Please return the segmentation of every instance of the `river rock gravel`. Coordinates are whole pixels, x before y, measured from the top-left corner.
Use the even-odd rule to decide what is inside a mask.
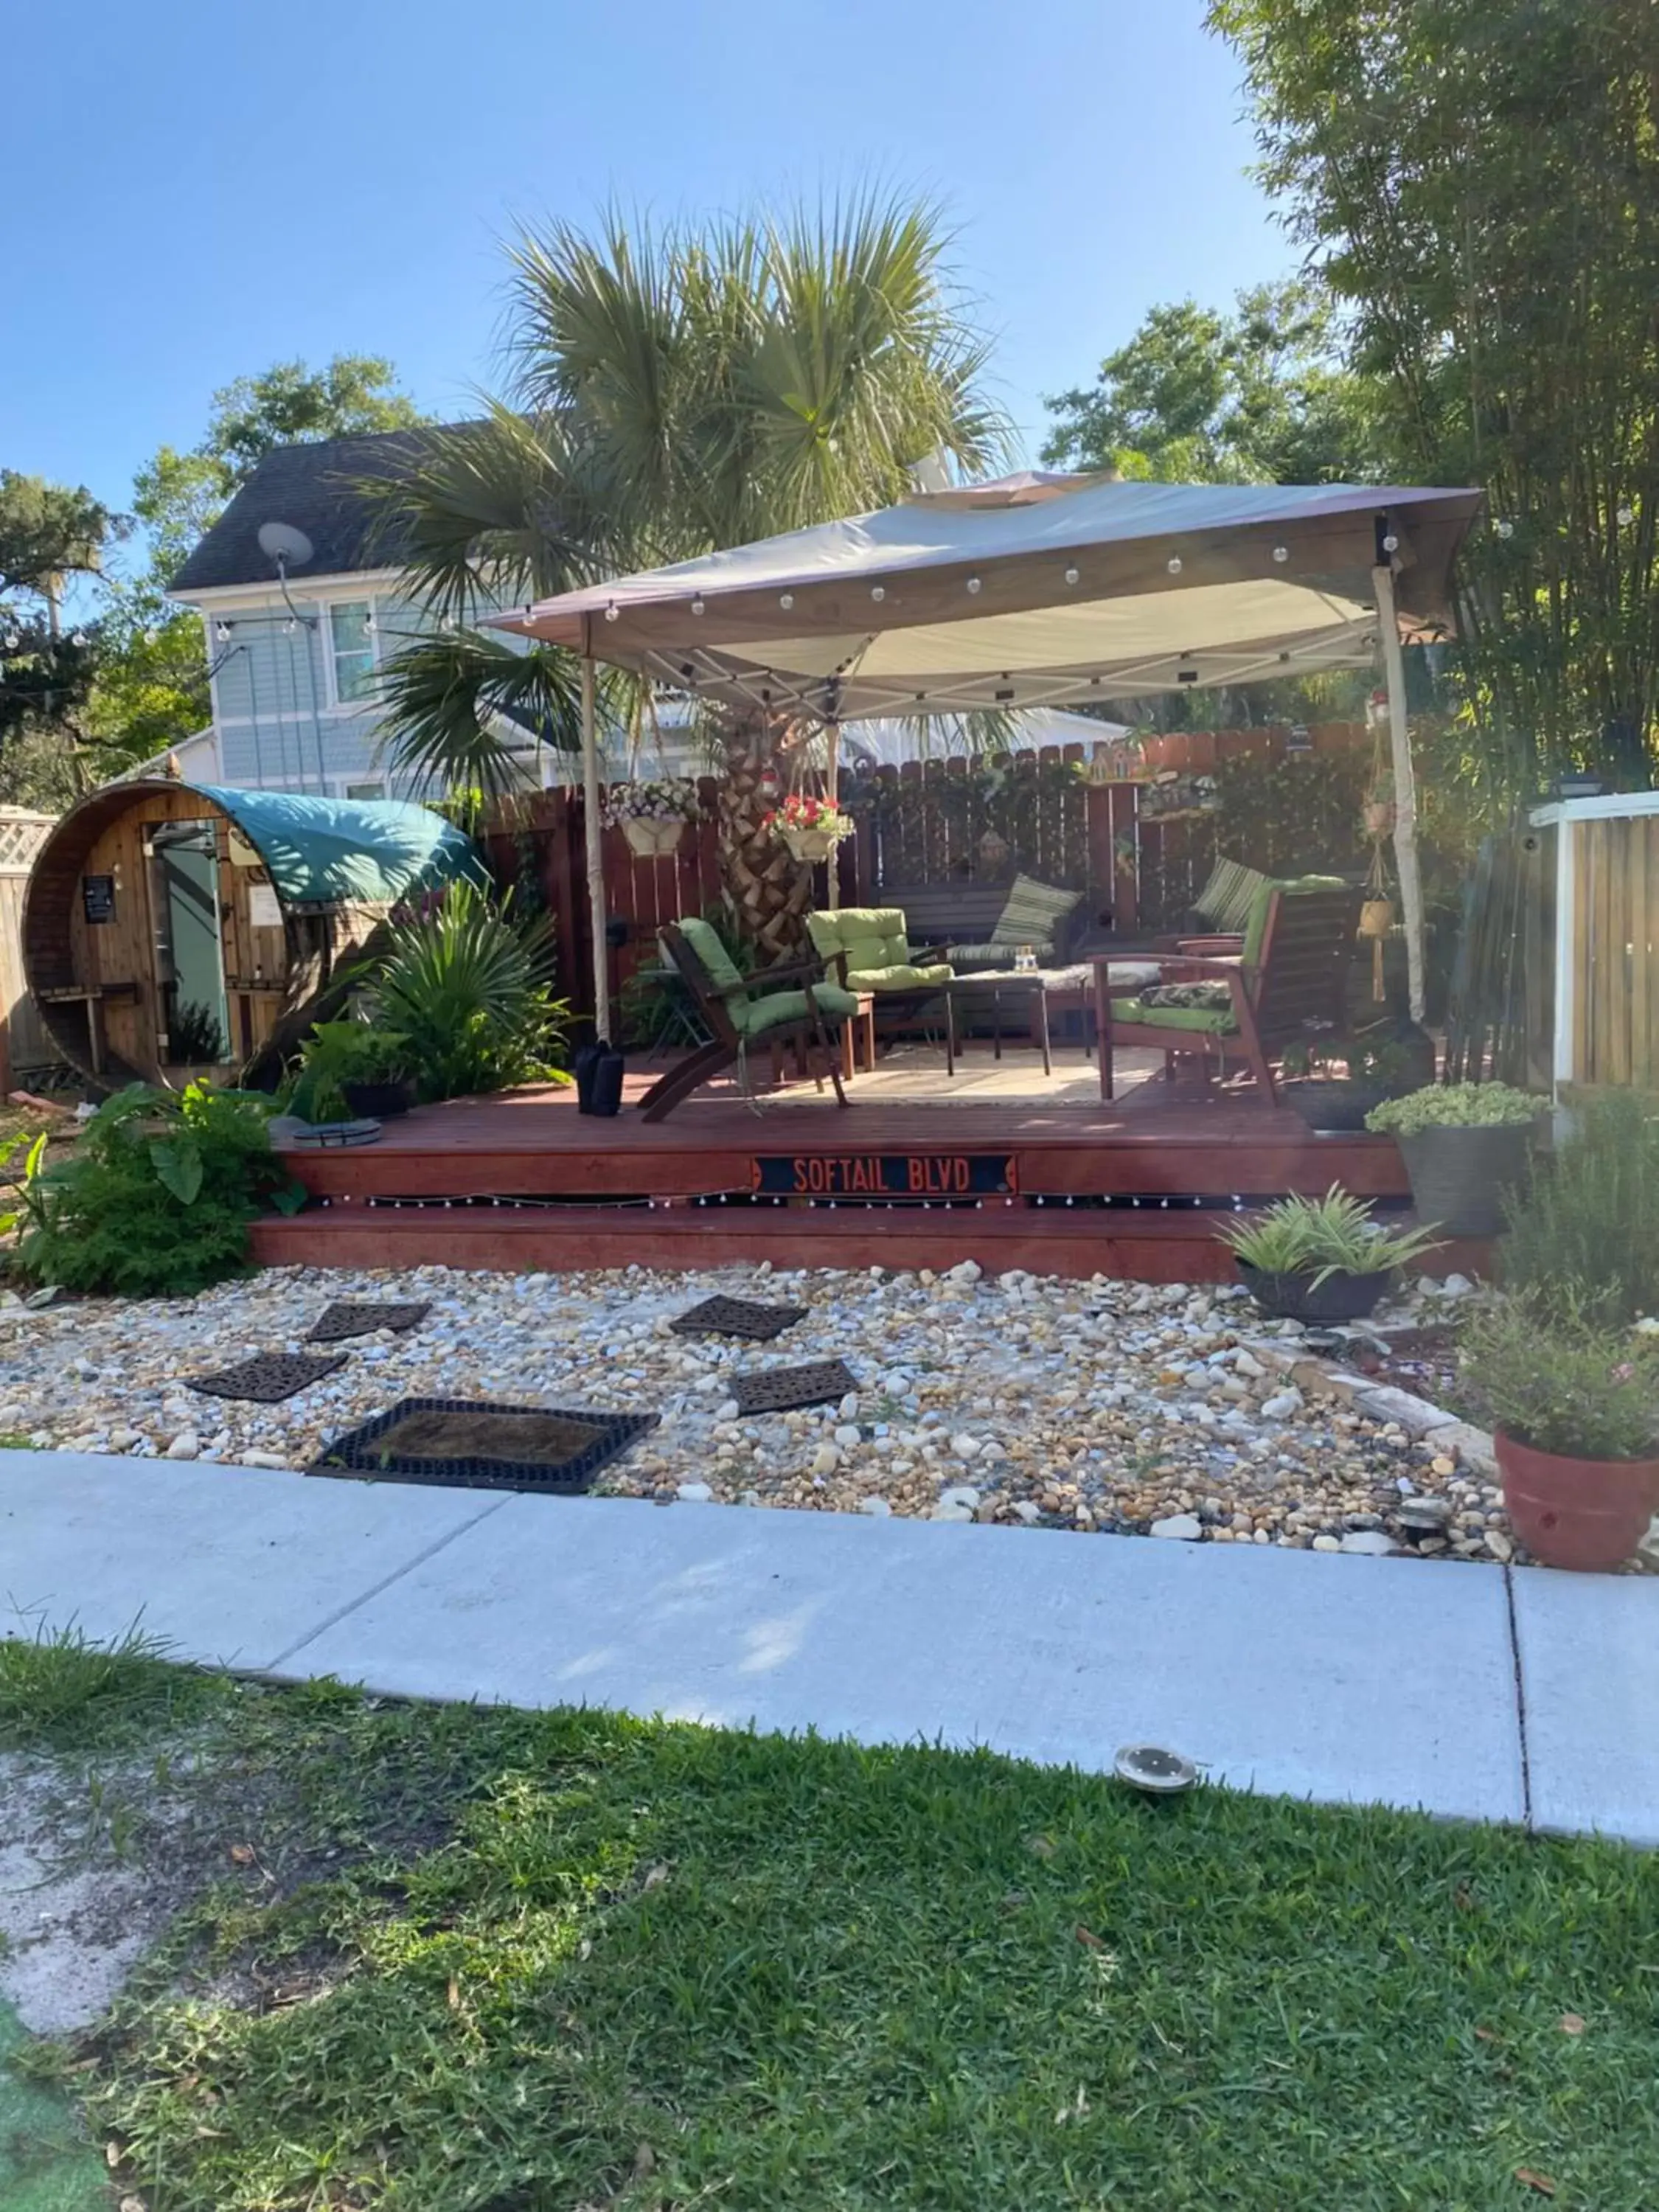
[[[1493,1562],[1517,1555],[1496,1487],[1477,1465],[1336,1396],[1297,1386],[1275,1353],[1298,1348],[1296,1326],[1261,1322],[1242,1290],[1006,1276],[986,1278],[970,1262],[948,1273],[778,1273],[746,1267],[669,1275],[639,1269],[554,1275],[459,1271],[273,1269],[186,1301],[0,1305],[0,1433],[9,1442],[120,1455],[304,1468],[341,1432],[408,1396],[438,1395],[660,1414],[660,1426],[605,1474],[598,1488],[702,1510],[712,1505],[777,1506],[985,1522]],[[198,1396],[185,1380],[260,1352],[306,1352],[305,1333],[333,1298],[431,1299],[430,1316],[415,1332],[351,1340],[345,1368],[276,1406]],[[740,1371],[841,1358],[859,1380],[856,1392],[817,1409],[738,1418],[732,1383]],[[808,1317],[766,1346],[671,1334],[672,1317],[714,1294],[804,1304]],[[1428,1292],[1418,1290],[1383,1323],[1421,1322]]]

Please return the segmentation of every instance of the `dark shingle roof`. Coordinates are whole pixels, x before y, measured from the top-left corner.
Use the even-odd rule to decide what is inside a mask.
[[[399,565],[402,547],[395,524],[375,499],[358,488],[363,479],[392,478],[422,453],[428,433],[410,429],[342,437],[276,448],[264,458],[172,580],[170,589],[179,592],[274,580],[276,566],[258,544],[258,532],[264,522],[283,522],[304,532],[314,548],[310,562],[289,564],[291,578],[311,578]]]

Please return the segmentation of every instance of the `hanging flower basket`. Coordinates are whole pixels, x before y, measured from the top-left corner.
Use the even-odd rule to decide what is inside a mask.
[[[673,854],[683,842],[685,823],[683,817],[635,816],[623,817],[619,825],[632,854],[640,858],[662,858]]]
[[[813,865],[829,860],[837,845],[853,832],[853,820],[833,803],[813,797],[791,793],[781,807],[765,816],[763,824],[781,840],[797,862]]]
[[[1365,800],[1363,810],[1364,831],[1369,837],[1385,838],[1393,835],[1396,823],[1396,808],[1395,801],[1384,799]]]
[[[702,809],[696,784],[687,778],[665,778],[646,781],[630,781],[611,787],[602,816],[606,827],[620,828],[630,849],[638,857],[660,858],[674,852],[680,845],[686,823],[698,816]]]

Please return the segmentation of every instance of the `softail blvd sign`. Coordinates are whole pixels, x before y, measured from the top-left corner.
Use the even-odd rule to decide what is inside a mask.
[[[751,1161],[751,1187],[755,1193],[815,1198],[936,1200],[1013,1194],[1017,1188],[1015,1159],[1006,1155],[882,1153],[759,1156]]]

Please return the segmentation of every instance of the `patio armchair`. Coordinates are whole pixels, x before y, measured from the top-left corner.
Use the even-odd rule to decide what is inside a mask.
[[[705,921],[687,918],[659,932],[663,951],[687,987],[711,1039],[661,1076],[640,1103],[642,1120],[659,1121],[702,1085],[732,1066],[743,1067],[750,1048],[760,1042],[775,1053],[786,1044],[793,1045],[809,1061],[816,1053],[830,1077],[839,1107],[848,1105],[831,1031],[857,1012],[855,996],[824,981],[823,962],[815,958],[746,976],[739,972],[715,929]]]
[[[1096,971],[1102,1097],[1114,1096],[1113,1054],[1116,1045],[1163,1050],[1166,1077],[1174,1078],[1180,1058],[1201,1057],[1207,1077],[1212,1055],[1221,1066],[1241,1061],[1251,1070],[1264,1104],[1276,1100],[1272,1059],[1315,1026],[1340,1027],[1345,1020],[1347,975],[1355,945],[1363,891],[1331,878],[1262,884],[1237,956],[1182,953],[1158,960],[1164,980],[1131,997],[1113,997],[1103,967]]]
[[[919,948],[910,944],[904,909],[855,908],[814,912],[805,918],[810,942],[844,990],[870,995],[874,1024],[890,1030],[915,1017],[951,984],[955,971],[939,948]],[[947,1034],[947,1058],[953,1060],[952,1041]],[[948,1025],[951,1010],[947,1000],[945,1012]]]

